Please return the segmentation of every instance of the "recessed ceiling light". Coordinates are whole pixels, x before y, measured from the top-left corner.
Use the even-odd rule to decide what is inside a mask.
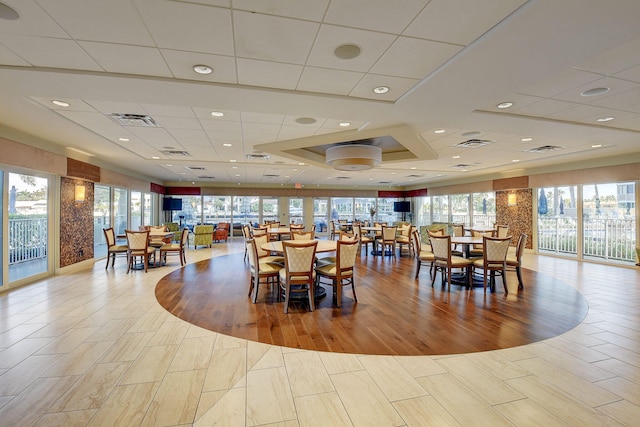
[[[469,170],[465,169],[462,169],[461,172],[466,172]]]
[[[157,156],[152,156],[152,159],[159,159],[159,157]]]
[[[129,142],[130,140],[129,138],[121,137],[117,139],[120,141],[123,142]]]
[[[305,164],[306,163],[301,163],[303,162],[297,164],[300,166],[304,166]]]
[[[335,56],[341,59],[351,59],[355,58],[360,55],[361,51],[360,47],[354,44],[344,44],[337,47],[334,51]]]
[[[497,108],[501,109],[505,109],[510,107],[513,106],[513,102],[503,102],[499,104],[498,103]]]
[[[223,146],[226,147],[230,147],[233,145],[229,143],[224,143]]]
[[[313,118],[309,117],[300,117],[295,120],[296,123],[305,125],[312,124],[316,123],[317,120]]]
[[[295,172],[299,170],[297,168],[293,168],[295,169],[293,169],[291,170]]]
[[[513,163],[518,162],[521,160],[517,159],[513,159],[512,162],[515,162]]]
[[[238,167],[236,166],[232,166],[232,169],[238,169]]]
[[[533,138],[529,137],[525,137],[527,138],[521,138],[521,142],[529,142],[533,140]]]
[[[214,71],[213,70],[210,66],[199,64],[201,65],[195,65],[194,64],[193,69],[196,73],[204,75],[210,74]]]
[[[597,87],[599,88],[595,88],[583,91],[581,94],[581,96],[587,97],[600,95],[606,93],[610,90],[608,87]]]
[[[210,114],[214,117],[223,117],[224,115],[224,113],[219,111],[212,111]]]
[[[373,90],[374,93],[378,94],[382,94],[386,93],[390,90],[389,87],[385,86],[378,86],[380,87],[375,87]]]
[[[416,167],[412,167],[409,169],[413,170],[418,169]]]
[[[52,103],[57,106],[64,107],[69,107],[70,105],[70,104],[64,101],[58,100],[53,100]]]
[[[455,155],[451,157],[454,159],[458,159],[462,156],[458,155]]]
[[[343,122],[339,123],[339,126],[343,127],[347,127],[351,125],[351,123],[349,122]]]
[[[240,174],[235,174],[236,177],[240,176]]]
[[[168,167],[172,167],[174,165],[170,164],[167,164],[164,166]]]
[[[238,160],[233,159],[230,160],[231,163],[234,163]]]
[[[594,148],[601,148],[602,146],[602,144],[595,144],[590,147]]]
[[[442,174],[436,174],[436,177],[441,177],[444,175]]]
[[[614,117],[608,116],[606,117],[602,117],[597,119],[597,122],[606,122],[614,120]]]
[[[186,172],[180,172],[181,175],[186,175]]]
[[[436,134],[440,134],[445,133],[445,130],[443,129],[437,129],[439,130],[435,130],[434,133]]]

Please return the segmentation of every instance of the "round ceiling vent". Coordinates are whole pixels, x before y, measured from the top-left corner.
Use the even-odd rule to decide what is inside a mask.
[[[351,59],[355,58],[359,56],[361,52],[361,48],[354,44],[344,44],[337,47],[334,51],[335,56],[341,59]]]

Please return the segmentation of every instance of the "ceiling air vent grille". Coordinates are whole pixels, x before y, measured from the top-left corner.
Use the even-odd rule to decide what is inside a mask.
[[[204,175],[202,176],[198,176],[199,179],[215,179],[215,177],[213,176],[208,175]]]
[[[558,146],[544,145],[546,146],[542,146],[526,150],[527,152],[538,153],[552,152],[553,151],[561,150],[563,147]]]
[[[411,174],[406,176],[409,178],[419,178],[423,176],[424,175],[416,174]]]
[[[157,127],[158,125],[156,121],[152,117],[148,115],[135,114],[121,113],[113,113],[109,115],[112,119],[118,123],[123,126],[148,127]]]
[[[263,177],[266,178],[272,179],[277,178],[280,176],[276,174],[264,174]]]
[[[270,155],[266,154],[248,154],[244,157],[249,160],[268,160],[270,157]]]
[[[170,156],[190,156],[190,155],[187,151],[181,150],[166,150],[161,152],[163,153]]]
[[[458,164],[456,165],[452,165],[451,168],[458,169],[467,169],[472,167],[476,165],[468,164]]]
[[[186,166],[185,168],[189,170],[196,171],[204,171],[205,169],[204,167],[198,166]]]
[[[493,143],[493,141],[488,140],[474,139],[470,139],[459,143],[455,145],[455,147],[464,148],[476,148],[488,145]]]

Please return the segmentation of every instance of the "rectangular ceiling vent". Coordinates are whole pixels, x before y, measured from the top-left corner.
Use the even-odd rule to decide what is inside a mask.
[[[455,145],[455,147],[464,148],[476,148],[488,145],[493,143],[493,141],[488,140],[474,139],[470,139],[459,143]]]
[[[411,174],[406,176],[409,178],[419,178],[424,176],[420,174],[419,174]]]
[[[563,149],[563,147],[558,146],[544,145],[546,146],[542,146],[526,150],[527,152],[538,153],[542,153],[555,151]]]
[[[169,156],[190,156],[190,155],[187,151],[181,150],[166,150],[161,152]]]
[[[468,164],[459,164],[455,165],[452,165],[451,168],[458,169],[467,169],[475,166],[476,165]]]
[[[113,113],[109,115],[112,119],[118,123],[123,126],[148,127],[157,127],[158,125],[156,121],[152,117],[148,115],[135,114],[121,113]]]
[[[270,155],[266,154],[258,154],[252,153],[254,154],[248,154],[244,157],[249,160],[268,160],[270,157]]]
[[[204,167],[198,166],[186,166],[185,168],[192,171],[204,171],[205,169]]]
[[[264,174],[263,177],[265,178],[272,179],[277,178],[280,176],[276,174]]]
[[[198,179],[215,179],[215,177],[213,176],[208,175],[204,175],[202,176],[198,176]]]

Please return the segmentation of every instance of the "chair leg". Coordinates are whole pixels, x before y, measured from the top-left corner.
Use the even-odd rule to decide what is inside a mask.
[[[418,277],[420,272],[422,262],[419,259],[418,261],[416,270],[415,279],[419,278]]]
[[[308,294],[310,310],[311,311],[313,312],[315,310],[314,293],[314,287],[312,284],[308,284],[308,289],[309,287]]]
[[[520,289],[524,289],[524,287],[521,274],[521,267],[519,266],[517,267],[516,268],[516,272],[518,280],[518,288]]]
[[[502,271],[501,275],[502,275],[503,286],[505,291],[505,294],[508,294],[508,290],[506,273],[506,269],[503,268]]]

